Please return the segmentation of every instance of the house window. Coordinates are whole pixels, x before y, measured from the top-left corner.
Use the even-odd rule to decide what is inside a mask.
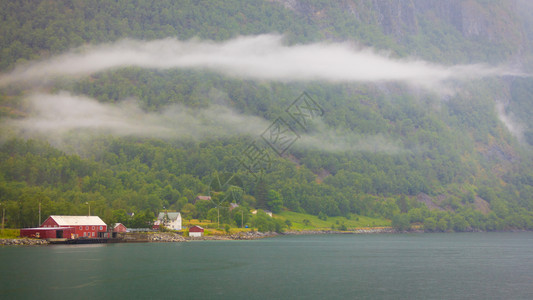
[[[103,230],[103,226],[100,226],[100,230]]]
[[[82,230],[83,229],[82,226],[79,226],[79,229]]]
[[[95,232],[93,232],[92,234],[93,238],[95,236]]]
[[[85,231],[83,235],[85,238],[87,235],[87,233]]]
[[[95,230],[95,226],[92,226],[92,230]]]
[[[86,230],[89,230],[89,226],[86,226]]]

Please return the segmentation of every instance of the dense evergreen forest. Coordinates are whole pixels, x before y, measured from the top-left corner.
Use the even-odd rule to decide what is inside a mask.
[[[182,212],[185,218],[212,219],[216,203],[228,207],[230,189],[214,188],[212,180],[236,173],[245,192],[237,198],[241,210],[224,210],[221,221],[240,227],[240,218],[253,223],[248,211],[253,208],[269,209],[275,213],[286,210],[321,216],[380,217],[388,219],[401,231],[420,223],[426,231],[447,231],[533,229],[533,123],[528,114],[532,108],[533,82],[529,77],[493,77],[462,82],[452,93],[441,94],[417,90],[400,83],[367,83],[295,82],[241,79],[206,70],[172,68],[164,70],[130,66],[103,71],[78,78],[65,78],[31,88],[15,84],[0,86],[0,201],[6,210],[7,227],[37,226],[39,202],[45,217],[51,214],[86,214],[89,203],[92,212],[110,223],[119,221],[134,227],[144,227],[154,214],[164,208]],[[229,1],[100,1],[64,0],[60,1],[1,1],[0,6],[0,69],[5,75],[30,61],[47,59],[78,47],[118,41],[123,39],[152,40],[168,38],[224,41],[242,35],[283,34],[290,45],[344,41],[386,52],[393,58],[417,58],[444,65],[475,63],[520,65],[527,74],[533,52],[528,37],[533,31],[527,18],[519,13],[521,1],[452,1],[448,4],[419,1],[294,1],[233,0]],[[32,132],[18,126],[34,115],[29,95],[38,92],[98,99],[97,105],[115,110],[133,106],[132,120],[165,117],[173,134],[78,129]],[[319,105],[324,114],[296,133],[302,137],[280,156],[272,152],[258,179],[241,164],[250,146],[260,142],[263,130],[278,118],[284,116],[292,129],[299,125],[287,115],[287,108],[304,92]],[[226,128],[236,115],[244,118],[238,127],[258,128],[230,134]],[[214,201],[194,201],[198,195],[212,195]],[[135,219],[127,219],[128,212],[135,212]]]

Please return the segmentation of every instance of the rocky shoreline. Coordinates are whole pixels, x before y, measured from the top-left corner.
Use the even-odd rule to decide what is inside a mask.
[[[366,228],[364,229],[358,229],[351,231],[346,231],[324,230],[312,230],[300,231],[290,230],[283,233],[285,235],[308,235],[331,234],[367,234],[390,233],[397,233],[396,229],[390,228]]]
[[[49,243],[48,241],[39,239],[21,238],[19,239],[0,239],[0,245],[18,245],[25,246],[44,245],[48,245]]]
[[[367,228],[365,229],[359,229],[352,231],[317,230],[300,231],[292,230],[286,231],[282,233],[270,232],[259,232],[255,231],[251,232],[243,232],[226,235],[211,235],[199,237],[184,237],[176,233],[155,233],[139,235],[140,234],[130,235],[126,234],[124,238],[125,242],[176,242],[199,241],[226,240],[252,240],[285,235],[310,235],[333,234],[367,234],[390,233],[397,233],[397,231],[391,228]]]
[[[359,229],[352,231],[317,230],[300,231],[292,230],[285,231],[284,233],[268,232],[259,232],[255,231],[251,232],[243,232],[226,235],[211,235],[199,237],[184,237],[177,233],[169,232],[145,233],[135,233],[121,234],[120,239],[113,242],[135,242],[180,242],[195,241],[218,240],[252,240],[285,235],[309,235],[332,234],[366,234],[389,233],[394,233],[398,232],[391,228],[368,228],[366,229]],[[18,239],[0,239],[0,245],[19,245],[24,246],[43,245],[47,245],[50,243],[45,240],[25,238]]]
[[[277,236],[280,234],[273,232],[268,232],[264,233],[260,232],[240,232],[242,233],[238,233],[229,235],[215,235],[211,236],[193,237],[187,237],[186,239],[191,241],[204,240],[251,240],[265,238],[270,237]]]
[[[243,232],[227,235],[211,235],[199,237],[184,237],[178,233],[168,232],[161,232],[157,233],[131,233],[121,234],[120,239],[123,242],[180,242],[195,241],[218,240],[250,240],[271,237],[279,235],[278,233],[272,232],[263,233],[261,232]]]
[[[199,237],[184,237],[177,233],[166,232],[168,233],[153,233],[141,235],[134,235],[136,236],[128,235],[124,235],[124,242],[177,242],[198,241],[221,240],[250,240],[271,237],[279,235],[278,233],[272,232],[263,233],[261,232],[243,232],[234,234],[226,235],[211,235]]]

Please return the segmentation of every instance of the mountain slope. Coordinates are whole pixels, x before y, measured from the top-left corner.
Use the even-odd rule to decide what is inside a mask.
[[[34,226],[37,203],[42,201],[44,214],[83,214],[89,201],[94,211],[111,221],[125,211],[158,211],[164,207],[188,211],[192,217],[206,217],[210,207],[193,206],[196,195],[208,193],[214,173],[238,173],[246,193],[241,204],[252,207],[267,202],[253,175],[243,169],[242,160],[252,142],[260,143],[262,134],[277,118],[284,117],[291,128],[299,127],[285,112],[304,91],[323,109],[323,115],[296,133],[301,137],[282,157],[271,153],[272,161],[262,167],[265,174],[262,190],[278,191],[286,209],[330,216],[357,214],[390,218],[408,218],[409,222],[427,223],[427,230],[488,230],[533,227],[531,133],[528,115],[532,81],[526,78],[498,77],[453,82],[444,93],[393,82],[345,82],[258,80],[237,78],[206,69],[158,69],[139,67],[122,67],[36,86],[12,85],[0,87],[3,126],[0,156],[0,200],[7,205],[10,226]],[[84,44],[110,43],[125,38],[149,40],[172,37],[184,40],[194,37],[223,42],[240,35],[283,33],[289,46],[317,42],[348,42],[389,52],[392,59],[422,59],[444,65],[479,63],[518,66],[526,73],[531,55],[527,19],[517,17],[519,1],[391,1],[376,1],[201,1],[193,3],[137,1],[133,4],[113,1],[2,2],[0,67],[5,74],[31,59],[45,59]],[[43,94],[60,95],[63,102],[51,102],[43,109]],[[75,124],[83,120],[98,123],[80,130]],[[72,122],[38,123],[59,118],[64,120],[73,115]],[[117,131],[99,124],[127,124]],[[58,126],[43,132],[42,124]],[[229,213],[224,221],[231,222]]]

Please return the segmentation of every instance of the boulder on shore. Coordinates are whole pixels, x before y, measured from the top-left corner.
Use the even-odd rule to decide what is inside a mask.
[[[49,245],[48,241],[40,239],[22,238],[18,239],[0,239],[0,245]]]

